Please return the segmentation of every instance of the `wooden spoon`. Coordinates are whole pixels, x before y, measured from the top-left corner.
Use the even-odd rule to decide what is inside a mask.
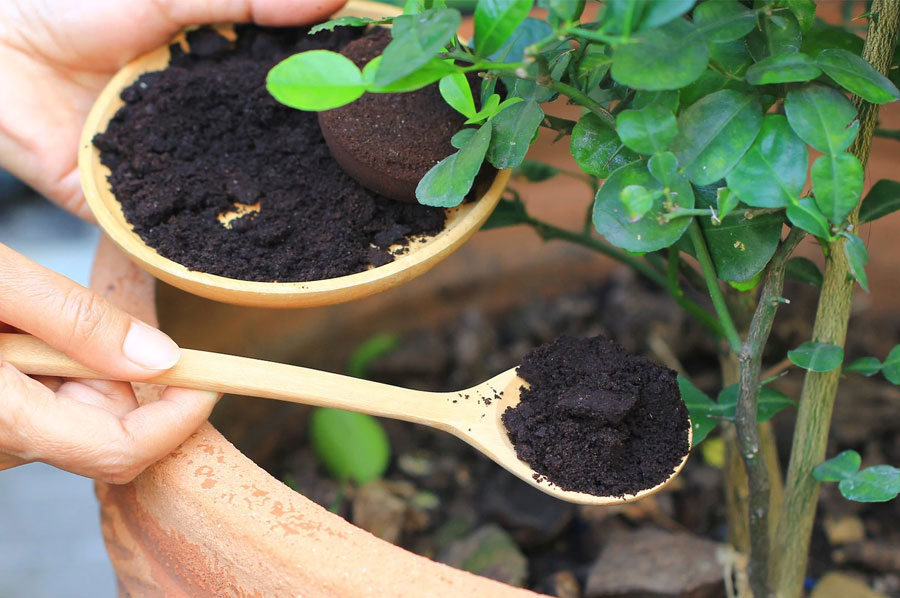
[[[405,251],[388,264],[362,272],[325,280],[280,283],[243,281],[190,270],[178,263],[162,256],[144,242],[132,229],[108,184],[109,169],[101,164],[99,151],[91,142],[95,135],[106,130],[110,120],[124,103],[120,97],[121,91],[145,72],[164,69],[168,64],[170,53],[168,43],[124,66],[106,86],[94,104],[86,120],[79,143],[78,164],[83,191],[89,207],[106,234],[133,260],[156,277],[187,292],[222,302],[259,307],[294,308],[334,304],[360,298],[391,288],[425,272],[447,257],[481,227],[495,208],[510,177],[511,170],[499,171],[490,186],[479,199],[448,210],[444,230],[434,236],[411,240]],[[381,4],[351,0],[336,16],[350,15],[377,18],[399,14],[399,9]],[[216,28],[225,35],[233,37],[233,27],[219,24]],[[184,43],[185,35],[183,31],[171,43]],[[240,214],[249,207],[236,205],[235,212]]]
[[[149,382],[160,384],[281,400],[317,406],[349,410],[426,425],[448,432],[467,442],[513,474],[537,488],[562,500],[589,505],[612,505],[634,501],[657,492],[678,474],[687,460],[687,453],[666,481],[632,495],[618,496],[597,496],[586,493],[564,490],[542,478],[535,479],[536,472],[517,456],[501,420],[501,413],[519,402],[519,389],[526,383],[510,369],[474,387],[458,392],[432,392],[418,391],[306,368],[228,355],[191,350],[182,350],[182,358],[175,367]],[[0,356],[26,374],[76,378],[105,379],[109,377],[83,366],[34,337],[20,334],[0,334]]]

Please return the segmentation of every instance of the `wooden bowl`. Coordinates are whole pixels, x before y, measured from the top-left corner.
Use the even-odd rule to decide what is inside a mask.
[[[166,68],[170,57],[169,43],[185,41],[183,31],[174,40],[133,61],[121,69],[104,89],[91,109],[81,135],[78,160],[82,186],[88,204],[103,230],[134,261],[158,278],[187,292],[213,300],[247,306],[288,308],[307,307],[339,303],[367,296],[396,286],[425,272],[447,257],[481,227],[498,203],[510,176],[509,170],[498,172],[489,188],[478,200],[448,210],[444,231],[422,241],[411,241],[407,252],[397,256],[393,262],[358,273],[329,279],[303,282],[259,282],[238,280],[191,270],[161,255],[138,236],[127,221],[120,204],[111,191],[107,179],[111,171],[100,163],[100,152],[92,143],[93,136],[106,130],[109,121],[124,103],[120,98],[121,90],[130,85],[143,73]],[[352,1],[335,16],[352,15],[379,18],[391,14],[391,7],[373,3]],[[229,26],[221,26],[220,31],[229,31]]]

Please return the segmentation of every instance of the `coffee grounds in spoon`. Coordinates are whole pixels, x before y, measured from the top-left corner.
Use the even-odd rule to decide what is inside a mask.
[[[653,487],[667,480],[689,449],[688,434],[690,423],[676,380],[676,373],[643,357],[629,354],[616,343],[603,337],[581,339],[563,335],[555,341],[532,350],[524,358],[517,372],[530,385],[521,389],[520,404],[503,412],[502,420],[519,457],[537,472],[536,479],[546,479],[563,489],[601,496],[623,496]]]
[[[359,34],[345,27],[308,37],[306,29],[271,29],[237,26],[237,41],[231,42],[206,27],[188,35],[189,54],[174,46],[169,68],[143,75],[121,94],[126,103],[110,122],[106,131],[94,137],[103,163],[111,169],[110,184],[135,232],[160,254],[191,269],[242,280],[290,282],[320,280],[351,274],[393,261],[390,245],[442,231],[445,211],[416,204],[404,204],[373,194],[347,175],[331,157],[318,126],[317,114],[291,109],[276,102],[265,89],[267,70],[289,55],[311,49],[339,49]],[[238,214],[226,228],[220,221],[221,215]],[[259,212],[247,209],[259,203]]]

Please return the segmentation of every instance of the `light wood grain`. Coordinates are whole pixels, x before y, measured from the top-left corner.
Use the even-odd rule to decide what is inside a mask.
[[[88,205],[106,234],[130,257],[157,278],[188,292],[214,300],[246,306],[282,308],[308,307],[338,303],[360,298],[394,287],[425,272],[447,257],[481,227],[496,206],[510,177],[510,170],[499,171],[491,186],[478,201],[447,210],[447,221],[443,231],[422,241],[412,241],[407,252],[399,256],[391,263],[359,273],[325,280],[287,283],[242,281],[191,270],[159,254],[133,232],[107,182],[110,171],[100,163],[99,150],[90,142],[96,134],[106,130],[109,120],[124,103],[120,97],[121,91],[144,73],[165,68],[170,56],[168,43],[138,58],[121,69],[103,90],[89,113],[81,135],[78,158],[82,186]],[[369,2],[351,2],[336,17],[348,14],[376,18],[399,13],[392,7]],[[172,41],[184,43],[183,32]],[[218,28],[225,33],[229,26],[223,25]]]
[[[684,456],[672,475],[663,483],[633,495],[605,497],[563,490],[548,481],[535,479],[535,472],[528,464],[518,459],[501,420],[502,411],[519,403],[519,389],[526,383],[510,369],[477,386],[457,392],[429,392],[413,390],[311,369],[229,355],[189,350],[183,350],[181,361],[173,369],[150,381],[154,383],[244,395],[354,411],[426,425],[451,433],[477,449],[513,474],[537,488],[562,500],[589,505],[611,505],[634,501],[660,490],[680,472],[689,455]],[[34,337],[20,334],[0,334],[0,357],[26,374],[78,378],[107,379],[104,375],[83,366]]]

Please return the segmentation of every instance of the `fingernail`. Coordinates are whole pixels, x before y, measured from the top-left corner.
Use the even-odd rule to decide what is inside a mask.
[[[141,322],[133,321],[127,334],[123,346],[123,352],[128,360],[139,367],[152,370],[166,370],[171,368],[179,361],[181,354],[179,347],[165,334]]]

